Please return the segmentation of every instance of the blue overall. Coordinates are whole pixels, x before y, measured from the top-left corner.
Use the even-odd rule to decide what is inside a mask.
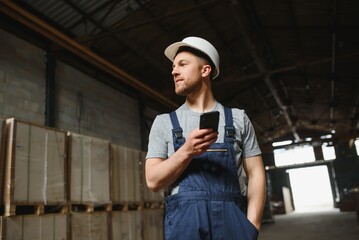
[[[198,157],[194,158],[178,180],[179,189],[178,193],[166,197],[165,235],[165,239],[199,240],[230,240],[234,239],[239,240],[253,240],[257,239],[258,231],[241,210],[241,191],[237,173],[233,147],[235,130],[233,126],[232,110],[225,107],[225,138],[224,143],[215,143],[211,145],[210,149]],[[173,128],[173,139],[175,151],[186,141],[182,134],[182,129],[179,124],[176,113],[172,112],[170,115]]]

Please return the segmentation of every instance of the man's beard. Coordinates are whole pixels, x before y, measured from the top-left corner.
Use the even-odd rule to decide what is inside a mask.
[[[188,89],[181,87],[179,88],[175,87],[175,93],[180,96],[186,96],[188,93],[189,92]]]
[[[194,91],[196,91],[197,88],[201,86],[200,85],[199,83],[193,83],[189,85],[181,84],[181,85],[177,87],[175,85],[175,93],[180,96],[186,96]]]

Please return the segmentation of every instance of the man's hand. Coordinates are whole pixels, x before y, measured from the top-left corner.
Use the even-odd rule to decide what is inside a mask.
[[[205,152],[209,147],[209,146],[217,140],[218,132],[215,132],[211,129],[197,129],[193,130],[186,139],[186,141],[183,146],[178,149],[168,160],[160,158],[155,158],[147,159],[145,168],[146,174],[146,179],[148,187],[154,191],[157,191],[172,184],[182,173],[187,167],[192,160],[193,157],[201,154]]]
[[[186,141],[182,147],[181,151],[185,151],[188,155],[192,157],[200,155],[206,151],[210,146],[212,144],[217,140],[218,136],[218,132],[211,129],[199,129],[197,128],[192,131],[187,138]]]

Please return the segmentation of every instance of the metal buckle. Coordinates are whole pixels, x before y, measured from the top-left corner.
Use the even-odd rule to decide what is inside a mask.
[[[234,127],[226,127],[226,133],[227,137],[234,137],[235,135],[235,131]]]
[[[180,132],[174,132],[175,135],[177,139],[179,139],[183,137],[183,135],[182,131]]]

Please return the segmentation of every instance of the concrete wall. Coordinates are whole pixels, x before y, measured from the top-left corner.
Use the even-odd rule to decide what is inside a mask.
[[[34,122],[40,124],[44,124],[45,98],[45,55],[44,51],[12,35],[0,29],[0,115],[11,117],[16,117],[23,120]]]
[[[56,125],[60,128],[65,129],[86,135],[90,135],[110,140],[121,145],[136,148],[140,148],[141,139],[140,138],[140,124],[138,108],[138,101],[123,94],[63,63],[58,61],[56,71],[56,90],[57,88],[56,100],[57,104],[56,111],[58,113]]]
[[[138,103],[136,99],[131,98],[64,63],[57,61],[55,79],[55,110],[56,114],[55,127],[61,129],[110,140],[114,143],[133,148],[141,149],[141,142],[139,112]],[[7,32],[0,30],[0,116],[11,117],[43,125],[45,121],[45,90],[46,52]]]

